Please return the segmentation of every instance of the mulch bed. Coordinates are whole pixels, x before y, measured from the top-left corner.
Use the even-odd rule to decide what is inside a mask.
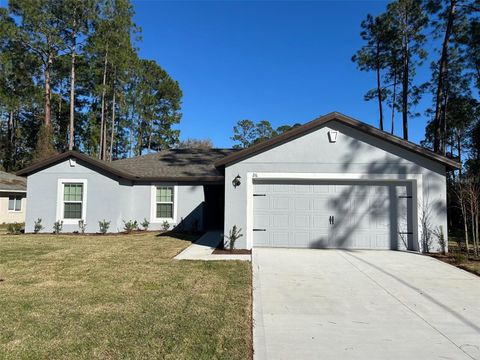
[[[245,249],[235,249],[231,250],[225,249],[215,249],[213,252],[214,255],[249,255],[251,254],[251,250]]]
[[[452,252],[445,255],[433,253],[428,255],[446,263],[452,265],[469,272],[478,276],[480,276],[480,259],[473,259],[471,258],[463,260],[460,263]]]

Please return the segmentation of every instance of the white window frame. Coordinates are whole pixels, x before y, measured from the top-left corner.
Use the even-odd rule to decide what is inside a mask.
[[[176,184],[166,183],[156,184],[151,186],[151,210],[150,223],[162,223],[166,221],[171,224],[177,224],[177,220],[178,198],[178,187]],[[157,187],[173,187],[173,218],[157,218],[156,213],[156,206],[157,204],[156,199],[156,195]]]
[[[87,198],[87,179],[58,179],[57,192],[57,204],[56,219],[64,222],[62,224],[71,225],[78,225],[79,220],[86,222]],[[64,184],[83,184],[82,201],[82,215],[81,219],[64,219]]]
[[[20,195],[8,195],[8,199],[7,210],[9,213],[21,213],[23,210],[23,197]],[[19,199],[20,205],[20,210],[15,210],[15,204],[14,205],[14,209],[12,210],[9,209],[10,199],[12,196],[15,200],[15,203],[18,201],[17,198],[21,198]]]

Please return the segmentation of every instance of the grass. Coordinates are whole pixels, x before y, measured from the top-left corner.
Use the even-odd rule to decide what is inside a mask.
[[[179,261],[171,259],[190,244],[191,237],[181,239],[170,236],[159,236],[153,233],[137,233],[123,236],[37,235],[0,236],[0,359],[243,359],[251,359],[251,272],[249,263],[232,261],[226,262]]]

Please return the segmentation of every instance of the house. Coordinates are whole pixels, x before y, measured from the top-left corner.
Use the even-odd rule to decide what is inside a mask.
[[[25,220],[26,198],[26,179],[6,172],[0,171],[0,224],[9,223],[23,223]]]
[[[166,150],[153,154],[110,162],[103,162],[75,152],[66,152],[22,170],[17,174],[28,177],[28,191],[29,207],[26,220],[26,232],[32,231],[34,219],[42,218],[47,230],[55,220],[64,220],[64,231],[77,231],[79,218],[86,222],[88,232],[98,232],[98,221],[105,219],[112,222],[110,231],[122,231],[123,221],[148,219],[152,229],[159,229],[166,222],[175,227],[206,229],[222,228],[227,235],[235,224],[242,234],[235,244],[239,249],[263,246],[276,247],[378,249],[439,250],[438,239],[432,235],[436,229],[447,235],[446,172],[460,168],[460,163],[338,113],[330,113],[272,139],[239,151],[218,149]],[[428,233],[421,225],[428,224]]]

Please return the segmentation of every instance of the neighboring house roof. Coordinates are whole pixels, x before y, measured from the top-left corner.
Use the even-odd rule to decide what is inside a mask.
[[[71,158],[75,158],[113,175],[129,180],[136,181],[166,181],[189,182],[223,182],[223,173],[213,165],[215,161],[230,154],[236,150],[228,149],[169,149],[146,155],[112,161],[113,162],[102,161],[75,151],[69,151],[56,155],[32,165],[17,172],[17,175],[27,176],[43,169]]]
[[[418,145],[395,136],[380,130],[362,122],[337,112],[333,112],[320,117],[303,125],[290,130],[280,135],[229,155],[216,161],[215,166],[219,167],[232,164],[273,148],[309,133],[319,129],[331,121],[338,121],[338,122],[403,148],[444,165],[449,169],[461,169],[461,163],[455,160],[435,153]]]
[[[4,192],[8,191],[21,192],[26,192],[26,179],[22,177],[11,174],[6,172],[0,171],[0,191],[4,191]]]

